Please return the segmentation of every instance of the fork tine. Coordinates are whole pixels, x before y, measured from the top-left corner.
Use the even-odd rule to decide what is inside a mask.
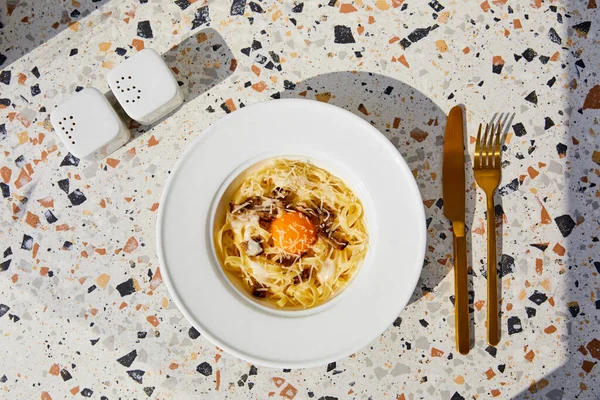
[[[498,125],[494,146],[493,145],[494,153],[494,168],[498,169],[501,167],[500,162],[501,157],[500,146],[501,126],[500,122]]]
[[[481,138],[482,124],[480,123],[479,125],[477,137],[475,146],[474,157],[474,168],[478,168],[480,167],[481,157]]]
[[[491,126],[489,140],[487,144],[487,167],[490,168],[494,168],[494,153],[493,142],[495,129],[495,124],[492,123]]]
[[[486,123],[486,127],[483,140],[481,143],[481,167],[483,168],[487,167],[487,139],[489,131],[490,126]]]

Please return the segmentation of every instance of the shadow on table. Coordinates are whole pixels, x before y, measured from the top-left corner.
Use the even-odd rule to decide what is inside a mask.
[[[237,63],[230,49],[220,34],[211,27],[194,34],[162,55],[163,59],[173,72],[184,94],[184,104],[190,102],[227,78],[235,71]],[[180,110],[179,108],[152,125],[140,125],[136,122],[131,120],[122,109],[110,91],[104,94],[126,124],[130,127],[132,134],[132,141],[153,128]]]
[[[411,298],[410,304],[433,290],[450,271],[450,263],[440,262],[440,258],[452,257],[452,242],[451,225],[443,215],[441,177],[441,166],[446,115],[432,100],[414,88],[400,81],[385,76],[372,73],[343,71],[330,73],[306,79],[297,84],[285,81],[286,90],[280,94],[282,98],[304,98],[324,101],[345,109],[364,119],[383,133],[395,146],[407,162],[415,177],[425,204],[425,209],[428,232],[427,239],[427,250],[422,273],[416,289]],[[402,254],[395,260],[389,260],[402,269]],[[473,202],[467,212],[468,218],[472,218]],[[467,220],[468,227],[472,221]]]
[[[557,274],[562,270],[565,287],[563,293],[548,293],[555,297],[559,309],[567,327],[567,332],[560,332],[567,352],[565,363],[530,385],[528,389],[515,396],[516,400],[545,398],[550,400],[569,399],[600,399],[600,387],[597,380],[600,356],[600,303],[598,299],[600,263],[600,247],[599,243],[600,209],[598,198],[600,142],[598,138],[598,120],[600,116],[600,99],[589,94],[600,82],[592,66],[600,64],[600,57],[594,38],[598,38],[599,24],[591,17],[596,10],[585,9],[588,2],[577,2],[570,0],[557,11],[574,16],[567,24],[554,27],[562,39],[562,43],[578,52],[561,51],[560,59],[566,66],[566,77],[555,82],[556,90],[565,91],[565,104],[556,105],[558,115],[550,117],[565,119],[564,129],[556,126],[536,135],[527,126],[528,136],[544,135],[541,140],[550,140],[557,150],[549,168],[553,168],[558,175],[564,176],[565,186],[560,194],[566,207],[550,213],[553,228],[561,232],[563,239],[556,243],[550,243],[544,252],[535,249],[535,256],[541,259],[556,258],[556,265],[543,264],[544,269],[550,268]],[[540,329],[552,325],[554,321],[533,321]],[[565,250],[564,256],[555,256]],[[547,202],[545,198],[539,200],[543,203]],[[590,68],[580,68],[587,64]],[[575,62],[586,60],[583,64]]]

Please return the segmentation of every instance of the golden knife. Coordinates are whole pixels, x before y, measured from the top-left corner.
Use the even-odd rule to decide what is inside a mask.
[[[456,340],[459,353],[468,354],[470,347],[470,337],[468,293],[467,259],[465,229],[465,168],[463,122],[463,109],[459,106],[454,106],[448,116],[444,139],[443,163],[442,174],[444,215],[452,222],[454,249],[455,303]]]

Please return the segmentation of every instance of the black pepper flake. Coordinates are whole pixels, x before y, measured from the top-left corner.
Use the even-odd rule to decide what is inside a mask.
[[[70,54],[68,55],[73,56],[77,54],[78,54],[78,49],[76,48],[74,48],[70,50]]]
[[[548,37],[551,42],[555,43],[560,45],[562,43],[562,39],[561,38],[557,33],[554,28],[550,28],[549,32],[548,33]]]
[[[513,317],[508,318],[507,324],[508,328],[508,331],[509,335],[520,333],[523,331],[522,324],[520,318],[516,316],[511,316]]]
[[[194,340],[198,338],[201,334],[197,331],[195,327],[192,326],[188,331],[188,334],[190,338]]]
[[[0,272],[7,271],[11,263],[12,259],[9,259],[1,263],[0,264]]]
[[[493,357],[495,358],[497,353],[497,348],[492,346],[487,346],[485,350]]]
[[[10,309],[10,307],[4,304],[0,304],[0,318],[4,316]]]
[[[512,256],[506,254],[502,254],[501,257],[499,264],[499,274],[500,278],[502,278],[514,272],[514,266],[515,268],[514,259]]]
[[[589,31],[591,26],[591,22],[590,21],[586,21],[581,23],[580,23],[573,26],[573,28],[580,36],[587,37],[587,35]]]
[[[246,0],[233,0],[232,3],[230,11],[230,15],[234,16],[237,15],[243,15],[245,11]]]
[[[533,60],[538,54],[536,51],[530,48],[527,48],[522,54],[523,58],[524,58],[529,62],[533,61]]]
[[[450,400],[465,400],[465,398],[457,392],[455,392],[452,396]]]
[[[303,10],[304,4],[303,2],[296,5],[292,8],[292,12],[297,13],[301,13]]]
[[[68,197],[70,201],[73,206],[77,206],[85,202],[87,199],[83,193],[78,189],[77,189],[68,195]]]
[[[138,351],[134,350],[129,353],[117,359],[117,362],[126,367],[130,367],[136,358],[137,356],[137,352]]]
[[[260,5],[254,2],[250,2],[249,5],[251,11],[258,13],[264,13],[264,11]]]
[[[208,6],[204,6],[196,10],[194,18],[192,22],[192,29],[195,29],[203,25],[211,23],[210,22],[209,10]]]
[[[142,38],[149,39],[153,38],[153,34],[151,26],[150,21],[146,20],[138,22],[137,31],[137,36],[138,36]]]
[[[545,117],[545,125],[544,129],[547,130],[556,125],[550,117]]]
[[[33,246],[33,238],[30,236],[24,233],[21,246],[21,249],[26,250],[31,250]]]
[[[36,84],[30,87],[31,93],[32,96],[36,96],[41,93],[41,88],[40,90],[39,84]]]
[[[88,388],[85,388],[80,392],[83,397],[88,397],[88,398],[92,396],[93,395],[93,391],[92,390]]]
[[[533,91],[525,97],[525,100],[532,103],[532,104],[537,105],[538,103],[538,98],[536,92],[537,91]]]
[[[333,363],[329,363],[327,367],[327,372],[329,372],[333,371],[336,367],[336,362],[331,362]]]
[[[568,309],[573,318],[577,317],[579,315],[580,311],[580,307],[578,303],[579,302],[571,302],[566,305],[568,305]]]
[[[145,373],[145,371],[141,370],[128,370],[127,373],[133,380],[140,384],[144,383],[143,382],[143,377]]]
[[[78,166],[80,161],[80,159],[76,157],[69,152],[64,158],[61,163],[60,166]]]
[[[121,283],[116,287],[122,297],[124,297],[133,293],[136,291],[135,287],[135,283],[132,277],[130,279],[126,281]]]
[[[355,40],[352,34],[351,28],[343,25],[335,25],[334,28],[334,43],[342,44],[346,44],[355,43]]]
[[[62,369],[60,372],[61,378],[62,376],[63,381],[67,381],[71,379],[72,379],[72,377],[70,373],[65,369]]]
[[[6,85],[9,85],[11,81],[11,71],[3,71],[1,72],[0,73],[0,82]]]
[[[150,397],[153,393],[155,389],[155,387],[146,387],[143,389],[147,396]]]
[[[545,293],[535,290],[533,294],[529,297],[529,300],[539,306],[540,305],[547,301],[548,297]]]
[[[570,215],[566,214],[555,218],[555,222],[557,225],[563,237],[568,237],[571,233],[576,224],[575,222]]]
[[[6,198],[10,197],[10,187],[6,184],[4,182],[0,182],[0,189],[4,198]]]
[[[31,71],[33,75],[37,78],[41,77],[40,76],[40,74],[37,66],[35,67],[31,70]]]
[[[123,48],[119,47],[118,46],[115,50],[116,53],[120,56],[124,56],[127,52],[127,50]]]
[[[203,362],[197,366],[196,371],[201,374],[205,376],[209,376],[212,375],[213,370],[211,365],[207,362]]]

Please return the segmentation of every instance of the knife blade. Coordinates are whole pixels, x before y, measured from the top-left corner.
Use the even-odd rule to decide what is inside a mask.
[[[466,212],[465,199],[466,195],[463,121],[463,111],[461,106],[454,106],[448,115],[444,139],[444,145],[442,175],[444,215],[452,222],[453,234],[454,257],[455,293],[455,305],[456,339],[458,351],[462,354],[468,354],[470,347],[470,335],[468,297],[468,282],[465,229],[465,216]]]

